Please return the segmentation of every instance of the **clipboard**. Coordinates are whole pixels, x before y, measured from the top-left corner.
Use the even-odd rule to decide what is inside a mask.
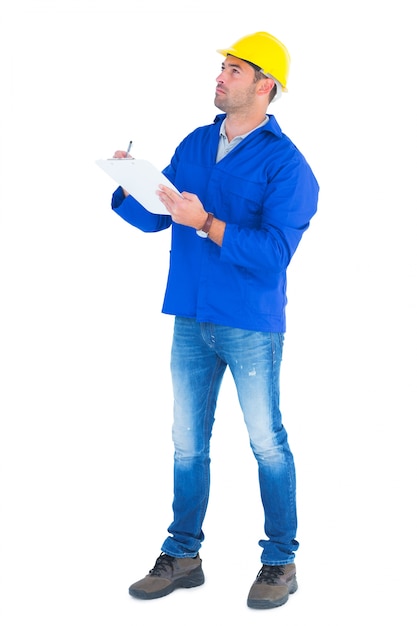
[[[147,160],[130,158],[112,158],[96,160],[96,164],[114,180],[127,191],[151,213],[169,215],[169,213],[157,195],[156,192],[161,183],[180,194],[173,184],[151,163]]]

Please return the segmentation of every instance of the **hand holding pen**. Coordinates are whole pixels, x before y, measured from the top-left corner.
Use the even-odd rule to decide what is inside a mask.
[[[127,151],[125,151],[119,150],[114,153],[113,158],[134,158],[130,156],[130,152],[132,145],[132,143],[134,142],[130,141],[128,146]]]

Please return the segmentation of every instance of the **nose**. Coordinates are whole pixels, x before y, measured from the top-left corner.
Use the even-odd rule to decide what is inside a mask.
[[[224,70],[223,69],[217,78],[216,77],[216,82],[219,83],[223,83],[224,81],[222,77],[223,77]]]

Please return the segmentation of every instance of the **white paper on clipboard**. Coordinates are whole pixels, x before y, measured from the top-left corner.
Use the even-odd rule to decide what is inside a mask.
[[[170,181],[150,162],[142,159],[126,158],[114,158],[112,159],[106,159],[96,160],[96,164],[128,192],[149,211],[156,214],[169,214],[165,207],[157,195],[156,192],[161,183],[179,193],[180,193]]]

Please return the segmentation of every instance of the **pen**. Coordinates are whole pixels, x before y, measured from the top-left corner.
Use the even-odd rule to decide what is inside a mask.
[[[127,149],[127,155],[128,155],[131,149],[132,145],[132,141],[130,141]]]

